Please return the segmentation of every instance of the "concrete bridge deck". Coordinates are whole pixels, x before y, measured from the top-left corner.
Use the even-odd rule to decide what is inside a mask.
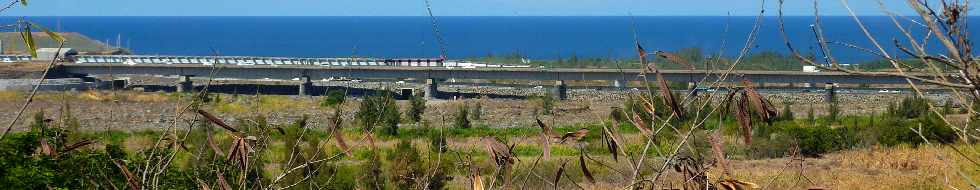
[[[638,69],[575,69],[553,68],[548,69],[534,68],[458,68],[434,67],[365,66],[326,67],[303,65],[285,65],[281,66],[263,65],[220,65],[215,77],[220,78],[253,79],[290,79],[307,77],[314,80],[334,77],[404,79],[408,78],[423,79],[486,79],[509,80],[595,80],[618,81],[641,81],[645,79],[637,76],[642,72]],[[760,71],[735,71],[726,81],[738,81],[745,79],[758,83],[806,83],[817,84],[828,83],[851,84],[905,84],[906,80],[902,77],[883,75],[859,76],[838,72],[761,71]],[[61,66],[66,72],[81,75],[173,75],[207,77],[210,73],[212,66],[192,64],[139,64],[135,65],[115,64],[65,64]],[[666,80],[674,82],[696,82],[706,77],[710,80],[716,80],[719,73],[707,73],[701,70],[664,70],[663,74]],[[651,74],[648,80],[655,80]]]

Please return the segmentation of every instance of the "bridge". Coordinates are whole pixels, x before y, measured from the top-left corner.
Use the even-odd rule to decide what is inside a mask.
[[[300,88],[300,94],[304,94],[304,90],[312,87],[311,80],[343,77],[352,78],[393,79],[426,79],[425,95],[430,98],[438,96],[437,83],[440,79],[482,79],[556,81],[552,91],[558,98],[564,98],[567,87],[564,81],[573,80],[611,81],[615,86],[622,86],[628,81],[638,81],[647,80],[639,76],[643,70],[635,69],[576,69],[554,68],[492,68],[478,67],[472,68],[450,67],[359,66],[275,65],[233,65],[223,64],[217,66],[216,78],[254,79],[281,79],[286,80],[300,78],[304,81]],[[76,63],[74,64],[63,64],[60,69],[65,72],[78,75],[159,75],[182,76],[178,83],[178,90],[193,88],[190,77],[209,77],[213,66],[200,64],[150,64]],[[861,76],[838,72],[759,71],[758,71],[735,71],[725,81],[736,82],[744,79],[757,83],[796,83],[819,84],[905,84],[906,80],[900,77],[881,74]],[[666,80],[673,82],[697,82],[705,78],[711,81],[718,79],[720,74],[694,70],[666,70],[662,72]],[[656,80],[651,76],[648,80]]]
[[[447,64],[448,62],[441,59],[423,58],[405,58],[393,59],[352,57],[346,58],[304,58],[282,57],[264,57],[242,56],[167,56],[145,55],[79,55],[68,58],[73,62],[81,64],[100,63],[119,63],[131,65],[140,64],[198,64],[203,65],[220,64],[243,65],[305,65],[328,66],[438,66],[442,66]],[[4,60],[1,56],[0,60]]]

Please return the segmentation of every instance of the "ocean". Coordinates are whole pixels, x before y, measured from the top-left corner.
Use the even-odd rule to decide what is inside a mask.
[[[216,50],[220,55],[314,57],[345,57],[353,55],[375,57],[439,57],[440,52],[430,17],[28,17],[25,18],[63,32],[78,32],[94,39],[115,44],[118,38],[122,46],[131,49],[137,54],[164,55],[212,55]],[[574,55],[581,58],[634,58],[634,22],[636,35],[647,50],[674,51],[685,48],[700,48],[706,55],[721,52],[730,57],[738,54],[757,17],[740,16],[732,17],[705,16],[701,17],[678,17],[660,16],[653,17],[438,17],[438,27],[444,39],[449,58],[455,59],[519,53],[531,59],[552,59]],[[868,48],[873,48],[851,17],[822,17],[824,29],[828,40],[855,44]],[[811,27],[814,17],[786,17],[786,30],[795,47],[805,53],[820,54]],[[751,47],[751,52],[775,52],[786,53],[787,49],[779,33],[776,17],[764,17],[757,42]],[[891,54],[898,54],[891,39],[905,39],[888,17],[860,17]],[[850,48],[834,46],[833,53],[839,60],[853,62],[873,60],[879,57]],[[944,52],[934,40],[929,49],[934,52]],[[11,23],[19,17],[0,17],[1,23]],[[912,29],[914,35],[923,36],[924,29]],[[904,26],[915,26],[913,22],[902,20]],[[970,24],[976,26],[980,20],[972,18]]]

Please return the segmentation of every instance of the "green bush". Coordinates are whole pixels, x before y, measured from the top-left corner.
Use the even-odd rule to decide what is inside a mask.
[[[429,132],[428,137],[429,137],[430,145],[430,151],[434,152],[441,153],[447,152],[449,147],[445,136],[446,135],[445,133],[441,133],[438,131],[432,131],[434,132]]]
[[[413,122],[417,123],[422,121],[422,117],[425,111],[426,107],[426,101],[424,97],[418,96],[412,96],[410,99],[410,105],[409,109],[406,114],[407,114],[408,118],[411,122]]]
[[[459,106],[457,113],[455,117],[453,125],[455,128],[462,129],[470,128],[472,126],[468,117],[469,113],[468,114],[469,110],[465,104],[463,104]]]
[[[791,121],[795,119],[794,113],[792,110],[791,104],[787,103],[784,103],[784,105],[781,111],[783,112],[780,114],[779,115],[780,120],[787,121]]]
[[[799,153],[805,156],[815,157],[828,152],[847,149],[857,146],[860,142],[859,131],[857,128],[849,127],[832,128],[827,125],[807,126],[799,125],[793,121],[775,122],[771,127],[760,127],[756,129],[755,138],[753,142],[750,146],[751,152],[751,156],[759,158],[779,157],[784,156],[792,150],[798,147]]]
[[[812,103],[809,107],[807,114],[807,122],[811,123],[809,124],[814,124],[816,121],[813,105],[812,107]]]
[[[903,99],[897,107],[890,115],[903,117],[909,119],[918,118],[930,111],[928,105],[929,103],[927,99],[916,96],[911,96]]]
[[[425,174],[423,168],[422,161],[418,150],[412,146],[411,140],[403,140],[405,139],[399,141],[394,150],[388,156],[388,161],[390,162],[386,170],[387,178],[391,180],[392,186],[398,189],[411,189]]]
[[[346,96],[345,92],[338,90],[331,90],[327,92],[326,97],[321,100],[320,105],[324,107],[331,107],[336,106],[342,104],[346,101]]]
[[[831,123],[836,122],[840,114],[840,110],[839,103],[835,100],[833,100],[829,103],[828,108],[828,113],[827,118]]]
[[[361,163],[360,169],[360,179],[358,180],[362,186],[362,189],[387,189],[386,187],[387,181],[384,175],[384,171],[382,169],[382,162],[379,153],[376,151],[367,151],[366,156],[367,160]]]
[[[358,123],[361,127],[367,130],[372,130],[374,126],[382,126],[382,134],[393,136],[398,136],[398,125],[400,121],[400,115],[398,107],[390,93],[381,93],[383,94],[366,97],[361,103],[356,116]]]
[[[535,102],[535,103],[538,107],[538,109],[534,109],[536,113],[541,113],[545,115],[549,115],[553,114],[553,110],[555,106],[556,102],[555,98],[551,96],[539,96],[530,98]]]
[[[110,183],[119,186],[125,186],[125,179],[118,172],[111,160],[111,155],[118,156],[126,156],[110,146],[106,148],[114,151],[110,155],[106,151],[92,150],[84,148],[68,152],[62,148],[76,142],[66,142],[64,136],[68,131],[56,128],[49,128],[43,112],[39,112],[34,116],[34,120],[29,131],[9,134],[0,143],[0,182],[4,189],[103,189],[108,187]],[[52,156],[36,153],[41,147],[39,143],[41,139],[47,141],[49,146],[60,155]],[[112,171],[107,173],[94,171]],[[90,182],[97,179],[98,183]]]
[[[882,145],[891,146],[901,144],[919,145],[925,142],[922,138],[922,135],[932,143],[952,143],[957,141],[958,137],[956,133],[953,129],[946,125],[938,115],[930,113],[915,119],[907,120],[896,117],[886,117],[881,124],[869,129],[877,138],[877,142]],[[921,130],[921,136],[911,129]]]
[[[481,120],[482,118],[483,109],[482,104],[482,103],[478,101],[476,102],[475,102],[471,112],[470,115],[473,120]]]
[[[941,113],[944,115],[954,114],[952,103],[952,101],[948,100],[944,102]]]

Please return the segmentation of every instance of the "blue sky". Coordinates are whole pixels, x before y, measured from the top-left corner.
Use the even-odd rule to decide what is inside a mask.
[[[29,7],[17,7],[2,13],[3,16],[422,16],[426,14],[423,0],[31,0]],[[756,0],[432,0],[434,12],[439,16],[624,16],[630,13],[639,16],[724,16],[730,12],[734,15],[756,15],[760,7],[760,2]],[[858,15],[883,15],[876,0],[851,0],[849,3]],[[812,0],[787,0],[785,13],[789,15],[812,15]],[[839,0],[820,0],[820,8],[823,15],[848,15]],[[906,5],[904,0],[883,0],[889,8],[901,14],[909,15],[913,13]],[[767,0],[767,15],[776,15],[776,0]]]

